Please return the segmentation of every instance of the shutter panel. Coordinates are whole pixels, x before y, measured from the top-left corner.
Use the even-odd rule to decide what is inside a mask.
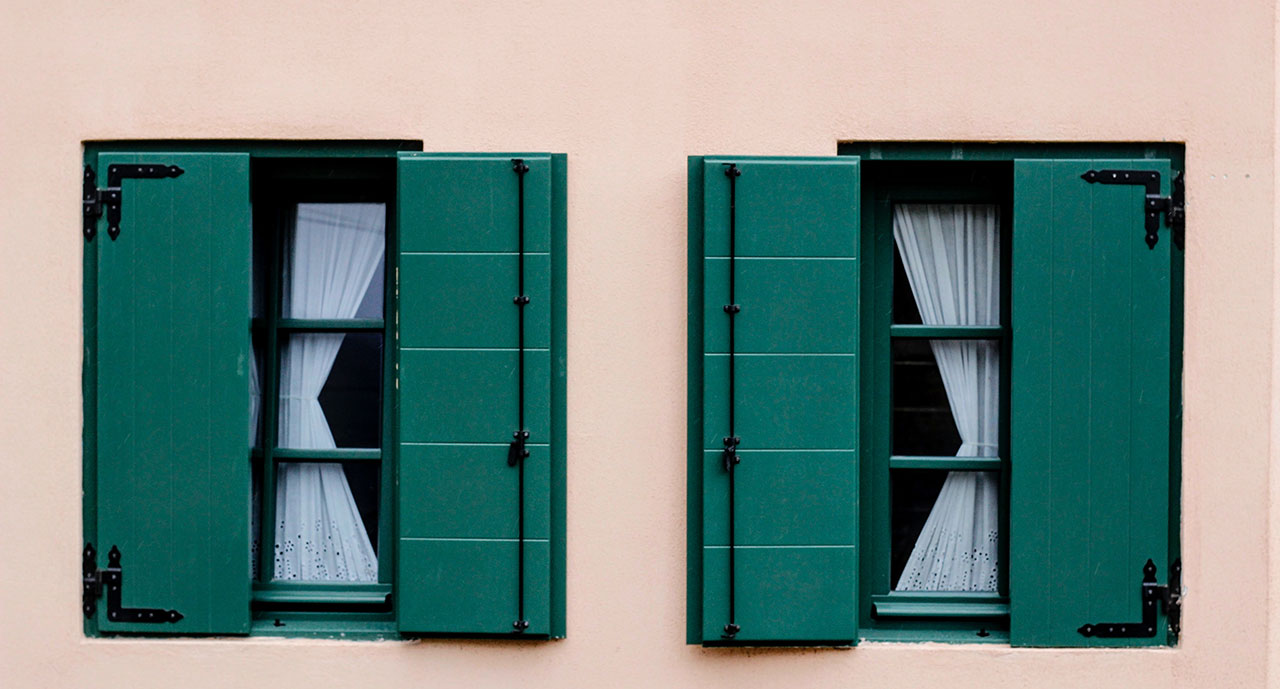
[[[251,228],[248,154],[100,154],[97,169],[99,187],[106,187],[109,165],[131,163],[177,165],[185,171],[173,179],[123,179],[121,231],[117,240],[108,238],[106,217],[99,220],[97,236],[86,247],[89,279],[96,281],[96,299],[86,305],[88,367],[86,451],[96,454],[89,464],[96,471],[96,533],[97,567],[108,567],[108,552],[114,545],[120,553],[122,607],[174,609],[183,616],[177,623],[120,622],[108,619],[106,595],[97,601],[95,617],[101,631],[197,634],[248,633],[250,608],[250,459],[245,430],[249,422]]]
[[[1155,638],[1088,638],[1077,630],[1086,623],[1135,623],[1142,619],[1141,583],[1146,560],[1155,562],[1159,584],[1169,581],[1169,504],[1171,411],[1177,408],[1171,383],[1171,235],[1163,226],[1153,251],[1145,244],[1143,186],[1091,184],[1080,178],[1089,169],[1138,169],[1159,171],[1164,195],[1169,193],[1171,175],[1168,160],[1020,160],[1015,163],[1012,285],[1010,591],[1012,644],[1022,646],[1122,646],[1168,644],[1164,611],[1160,611]]]
[[[523,183],[525,317],[524,427],[530,434],[524,466],[523,618],[529,622],[527,635],[564,635],[561,616],[562,591],[553,595],[553,533],[563,534],[563,512],[552,508],[554,483],[558,500],[563,500],[563,347],[552,353],[552,329],[563,330],[563,295],[552,294],[552,247],[563,243],[563,213],[552,214],[563,205],[563,159],[547,155],[401,155],[398,176],[399,237],[398,378],[398,539],[396,597],[400,629],[407,633],[512,635],[514,622],[521,618],[520,470],[508,465],[509,445],[518,426],[520,385],[518,308],[520,176],[513,171],[513,158],[522,158],[528,167]]]
[[[825,159],[712,158],[691,160],[690,334],[701,341],[690,353],[690,426],[690,555],[700,559],[700,568],[691,562],[690,593],[691,643],[853,643],[856,636],[858,422],[859,160],[851,157]],[[731,473],[723,466],[732,403],[740,462]],[[734,316],[733,395],[730,399],[730,317],[723,307],[734,302],[742,308]],[[722,638],[730,622],[741,628],[732,639]],[[725,171],[731,162],[741,174],[731,181]],[[735,240],[730,261],[731,197]],[[730,297],[730,271],[734,272],[734,296]]]

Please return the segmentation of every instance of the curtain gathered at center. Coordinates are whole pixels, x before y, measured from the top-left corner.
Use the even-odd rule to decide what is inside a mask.
[[[924,325],[1000,325],[1000,268],[999,209],[993,205],[957,204],[899,204],[894,207],[893,235]],[[950,471],[947,476],[896,586],[895,590],[970,591],[995,591],[998,585],[999,521],[999,483],[994,472]],[[979,340],[930,340],[961,443],[957,457],[997,457],[999,426],[1000,353],[996,342]]]
[[[284,580],[341,581],[377,581],[377,558],[341,464],[330,462],[282,462],[277,470],[274,578]],[[351,319],[355,316],[383,257],[385,241],[385,207],[381,204],[299,204],[284,266],[282,311],[285,318]],[[297,449],[332,449],[337,447],[319,398],[346,335],[330,333],[307,333],[288,336],[281,353],[278,447]]]

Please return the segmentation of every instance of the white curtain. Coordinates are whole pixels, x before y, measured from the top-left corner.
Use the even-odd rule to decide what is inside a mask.
[[[250,397],[249,446],[251,448],[257,445],[258,428],[261,410],[261,395],[258,365],[259,357],[256,347],[252,351],[252,359],[249,372],[250,386]]]
[[[901,204],[894,206],[894,237],[924,325],[998,325],[1000,321],[1000,259],[998,207],[990,205],[956,204]],[[998,583],[999,519],[999,488],[995,472],[952,471],[948,474],[895,589],[900,590],[968,591],[996,591]],[[961,442],[956,457],[996,457],[999,428],[999,350],[995,342],[968,340],[930,340]]]
[[[256,346],[252,350],[252,359],[249,372],[250,386],[250,415],[248,444],[250,448],[257,447],[258,428],[261,411],[261,390],[258,367],[259,363],[259,356]],[[260,524],[260,491],[256,474],[251,489],[251,510],[250,514],[251,534],[250,564],[252,579],[256,581],[259,576]]]
[[[277,470],[274,578],[288,580],[341,581],[377,581],[377,559],[340,463],[281,463]],[[299,204],[286,259],[282,311],[285,318],[353,318],[383,257],[385,241],[385,207],[381,204]],[[344,339],[342,334],[321,333],[290,335],[281,357],[278,446],[303,449],[332,449],[337,447],[318,399]]]

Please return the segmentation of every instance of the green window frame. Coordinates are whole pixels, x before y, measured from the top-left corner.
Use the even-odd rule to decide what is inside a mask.
[[[337,619],[352,618],[373,623],[394,624],[390,601],[393,593],[395,453],[390,450],[394,441],[395,361],[390,344],[395,342],[395,332],[386,314],[394,314],[398,302],[393,278],[398,267],[396,260],[395,165],[391,158],[324,158],[305,160],[261,161],[253,170],[255,250],[266,249],[267,271],[262,284],[264,313],[251,324],[262,356],[262,431],[254,451],[254,475],[260,490],[258,577],[252,588],[256,622],[270,622],[273,630],[299,622],[298,613],[326,614]],[[280,462],[316,462],[371,463],[378,467],[377,536],[378,580],[374,582],[296,582],[272,579],[276,512],[276,475]],[[279,446],[279,413],[280,363],[287,337],[311,333],[378,334],[382,339],[378,446],[369,448],[299,449]],[[282,314],[282,297],[288,237],[284,217],[293,213],[298,203],[384,203],[386,215],[384,251],[383,318],[324,319],[285,318]]]
[[[120,237],[97,231],[84,253],[84,538],[101,552],[86,552],[85,572],[109,584],[107,549],[120,542],[123,607],[170,606],[180,614],[165,624],[111,618],[100,589],[85,617],[85,635],[246,635],[371,639],[426,636],[552,639],[565,636],[565,470],[567,157],[562,154],[423,154],[418,141],[86,141],[83,160],[101,188],[111,164],[158,162],[183,168],[173,179],[123,179]],[[411,409],[413,434],[435,433],[420,412],[429,411],[439,384],[424,387],[423,369],[407,370],[401,360],[401,340],[407,333],[416,349],[432,349],[433,313],[457,312],[444,336],[463,338],[457,347],[492,346],[484,338],[516,332],[516,219],[524,217],[532,238],[528,251],[531,384],[528,413],[539,422],[526,464],[530,481],[519,504],[503,436],[472,445],[498,447],[500,470],[489,466],[487,448],[477,464],[464,443],[443,456],[459,462],[430,474],[416,455],[408,468],[401,463],[403,420]],[[377,583],[272,581],[274,469],[281,460],[378,463]],[[382,319],[284,319],[280,303],[285,238],[279,213],[299,202],[385,202],[387,215]],[[278,355],[285,335],[310,332],[377,333],[382,337],[380,370],[381,408],[377,447],[306,450],[279,447],[276,441]],[[487,541],[515,543],[517,503],[529,514],[528,558],[519,565],[504,552],[483,578],[433,579],[420,573],[465,566],[415,551],[409,564],[399,561],[403,543],[432,539],[481,546]],[[260,343],[263,401],[258,441],[246,446],[250,339]],[[483,381],[511,379],[504,366],[469,372],[468,402],[503,406],[516,392]],[[259,474],[262,509],[259,582],[249,576],[250,475]],[[260,316],[250,316],[251,253],[271,246]],[[401,261],[423,253],[452,266],[444,281],[412,272],[404,282]],[[517,592],[528,598],[528,628],[512,630]],[[470,522],[487,524],[485,533],[417,533]],[[455,240],[504,259],[492,264],[470,260],[478,253],[448,244]],[[442,507],[427,524],[420,515],[433,500]],[[523,190],[523,213],[516,213],[517,181]],[[527,174],[513,175],[514,162],[524,159]],[[501,419],[507,437],[517,419]],[[451,492],[449,480],[473,489]]]
[[[863,357],[861,374],[863,459],[861,466],[862,554],[860,579],[864,593],[859,602],[859,628],[864,639],[892,641],[936,640],[995,644],[1008,641],[1008,511],[1009,383],[1010,229],[1012,180],[1006,164],[950,162],[940,167],[934,162],[864,162],[863,209],[863,294],[867,296],[862,314]],[[996,592],[895,591],[890,565],[894,473],[910,471],[944,472],[949,470],[990,471],[1000,474],[1000,550],[1000,581]],[[999,207],[1001,243],[1000,326],[933,326],[895,323],[893,302],[912,296],[895,293],[904,287],[895,280],[896,251],[893,234],[893,206],[898,203],[991,204]],[[989,339],[1000,342],[999,445],[996,457],[909,456],[894,454],[892,412],[895,407],[893,344],[903,340],[927,341],[934,338]]]
[[[1154,170],[1160,174],[1161,194],[1168,196],[1185,164],[1180,144],[1070,143],[848,143],[838,145],[838,157],[862,165],[862,182],[844,208],[819,209],[815,229],[855,211],[860,225],[860,278],[843,298],[859,304],[859,371],[857,413],[827,433],[847,432],[857,438],[858,483],[850,489],[798,464],[790,476],[790,496],[744,507],[753,522],[794,523],[803,510],[831,503],[833,489],[857,507],[857,576],[830,569],[816,583],[856,591],[855,633],[798,638],[792,633],[803,610],[787,601],[804,576],[780,560],[764,578],[737,584],[738,596],[760,594],[752,637],[727,638],[716,632],[732,605],[723,565],[702,555],[707,539],[722,538],[726,501],[721,484],[752,471],[745,450],[734,472],[718,471],[703,459],[724,392],[706,382],[715,346],[707,324],[724,320],[707,274],[720,250],[711,247],[712,226],[721,222],[732,187],[705,170],[704,163],[739,163],[744,179],[758,158],[725,156],[689,159],[689,274],[688,643],[707,645],[852,645],[859,640],[1006,643],[1016,646],[1145,646],[1175,644],[1178,630],[1162,605],[1141,637],[1120,637],[1097,633],[1142,620],[1144,561],[1153,560],[1158,583],[1177,586],[1181,419],[1182,249],[1162,219],[1155,248],[1145,244],[1143,186],[1093,183],[1086,170]],[[1001,574],[997,593],[893,592],[890,580],[891,472],[901,468],[988,468],[1001,471]],[[889,212],[896,201],[987,202],[1001,206],[1002,325],[992,328],[933,328],[892,323],[894,247]],[[993,460],[897,456],[891,455],[891,342],[942,336],[998,338],[1001,350],[1000,450]],[[751,206],[766,198],[772,208],[809,206],[843,182],[833,176],[791,181],[759,198],[743,197],[744,183],[738,182],[737,225],[768,234],[788,231],[789,224]],[[741,415],[796,417],[801,409],[782,397],[733,397]],[[815,286],[802,286],[788,297],[794,324],[841,309],[826,301],[801,304],[796,295],[818,292]],[[741,305],[742,312],[772,308],[766,301]],[[805,159],[775,159],[775,163],[799,166]],[[751,285],[751,274],[738,272],[738,281]]]

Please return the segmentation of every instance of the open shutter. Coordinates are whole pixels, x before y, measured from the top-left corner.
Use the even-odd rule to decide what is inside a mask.
[[[122,179],[119,235],[112,240],[107,217],[98,219],[93,239],[86,246],[86,401],[86,451],[94,456],[86,463],[96,474],[96,503],[89,508],[95,519],[88,537],[95,551],[86,558],[86,572],[109,567],[113,550],[119,553],[119,607],[112,615],[110,579],[92,611],[101,631],[196,634],[249,632],[250,583],[250,454],[245,431],[249,421],[251,227],[247,154],[100,154],[97,163],[96,185],[106,188],[112,166],[146,163],[181,167],[176,178]],[[163,611],[148,622],[138,608]],[[170,609],[182,616],[174,623]]]
[[[1099,637],[1100,627],[1142,626],[1144,565],[1151,559],[1159,585],[1169,582],[1171,428],[1177,392],[1171,385],[1172,327],[1171,322],[1171,252],[1179,250],[1162,222],[1155,248],[1148,248],[1144,226],[1144,188],[1140,185],[1090,183],[1081,177],[1089,170],[1143,170],[1159,172],[1162,195],[1171,192],[1168,160],[1016,160],[1013,237],[1010,562],[1011,642],[1020,646],[1121,646],[1169,643],[1163,607],[1155,603],[1155,628],[1143,637]]]
[[[859,224],[859,162],[857,158],[716,158],[690,160],[690,632],[691,643],[854,643],[857,627],[856,584],[857,560]]]
[[[562,551],[560,511],[553,510],[553,483],[563,489],[563,346],[551,333],[563,329],[563,295],[552,295],[553,246],[562,246],[563,159],[547,155],[401,155],[398,174],[399,256],[398,367],[398,539],[396,593],[399,627],[405,633],[438,634],[563,635],[563,625],[553,601],[553,562]],[[528,430],[527,458],[512,458],[514,433]],[[525,305],[519,307],[522,262]],[[520,238],[523,214],[523,260]]]

